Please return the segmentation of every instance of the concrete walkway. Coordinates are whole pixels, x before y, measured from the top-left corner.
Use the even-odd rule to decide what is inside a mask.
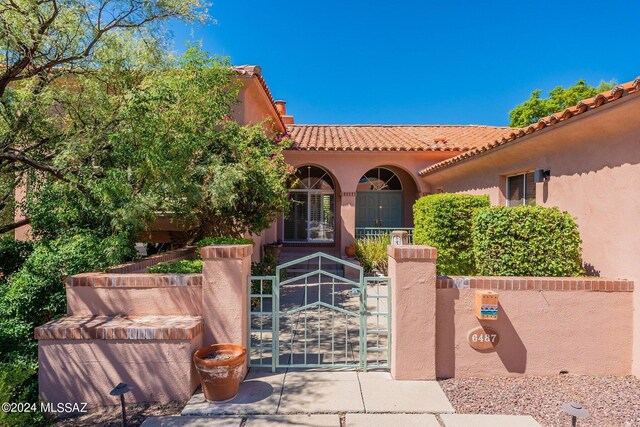
[[[164,417],[150,417],[142,425],[146,427],[209,427],[226,426],[240,427],[285,425],[289,426],[374,427],[398,426],[449,427],[512,427],[532,427],[538,425],[533,418],[520,416],[472,415],[453,414],[454,409],[436,381],[393,381],[388,372],[324,371],[303,371],[290,369],[275,373],[252,369],[240,389],[238,396],[230,402],[218,404],[206,402],[202,393],[198,391],[183,409],[182,416]]]
[[[252,369],[247,378],[241,385],[238,397],[230,402],[219,404],[206,402],[201,392],[196,393],[182,411],[182,415],[198,416],[205,415],[260,415],[350,413],[453,413],[454,409],[436,381],[393,381],[388,372],[324,371],[301,371],[292,369],[275,373]]]

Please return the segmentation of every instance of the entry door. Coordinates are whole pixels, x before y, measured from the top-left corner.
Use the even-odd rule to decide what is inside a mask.
[[[357,193],[356,200],[356,227],[361,228],[365,227],[372,228],[389,228],[402,227],[402,192],[390,191],[363,191]]]
[[[394,192],[384,191],[378,193],[378,209],[379,227],[387,228],[396,227],[402,227],[402,192]]]

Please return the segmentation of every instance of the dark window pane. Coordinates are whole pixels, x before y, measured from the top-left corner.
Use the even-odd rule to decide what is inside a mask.
[[[518,206],[523,204],[522,200],[524,191],[524,175],[515,175],[517,176],[508,177],[508,193],[507,197],[508,201],[508,206]]]
[[[536,197],[536,184],[534,178],[534,174],[535,173],[531,172],[526,174],[525,179],[526,177],[525,196],[525,205],[535,205]]]
[[[307,237],[307,192],[299,193],[293,192],[290,196],[292,200],[289,213],[285,216],[284,223],[284,234],[285,240],[292,241],[306,241]]]
[[[402,185],[400,180],[395,173],[388,169],[384,168],[375,168],[366,172],[358,182],[357,191],[371,191],[394,190],[402,190]]]
[[[334,188],[334,185],[331,176],[324,169],[314,166],[305,166],[298,168],[295,175],[298,180],[298,184],[294,187],[297,189],[315,189],[330,190]]]

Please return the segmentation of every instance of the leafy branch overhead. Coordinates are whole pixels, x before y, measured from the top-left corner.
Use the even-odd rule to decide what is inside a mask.
[[[65,103],[64,89],[68,89],[75,84],[71,76],[93,75],[94,79],[103,81],[108,89],[123,89],[109,82],[113,73],[156,66],[163,60],[165,39],[161,24],[170,18],[203,22],[207,20],[206,5],[199,0],[165,0],[158,2],[135,0],[13,0],[0,3],[0,136],[0,211],[13,207],[11,196],[27,170],[37,170],[55,179],[77,184],[72,172],[56,164],[56,157],[69,138],[81,138],[114,125],[113,120],[91,114],[91,108],[85,109],[83,105]],[[1,229],[6,232],[16,226],[5,221]],[[50,114],[64,108],[64,114]],[[9,215],[0,215],[4,219]]]
[[[609,82],[602,81],[597,87],[590,86],[583,80],[579,80],[576,84],[566,89],[559,85],[549,92],[549,98],[541,98],[542,91],[538,89],[532,92],[530,98],[517,106],[509,112],[511,127],[524,127],[536,122],[542,118],[576,105],[579,101],[593,97],[599,93],[612,89],[617,83],[613,80]]]

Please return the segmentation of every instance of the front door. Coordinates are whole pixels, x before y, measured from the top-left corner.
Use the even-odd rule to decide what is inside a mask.
[[[357,193],[356,200],[356,228],[393,228],[402,227],[402,191],[362,191]]]

